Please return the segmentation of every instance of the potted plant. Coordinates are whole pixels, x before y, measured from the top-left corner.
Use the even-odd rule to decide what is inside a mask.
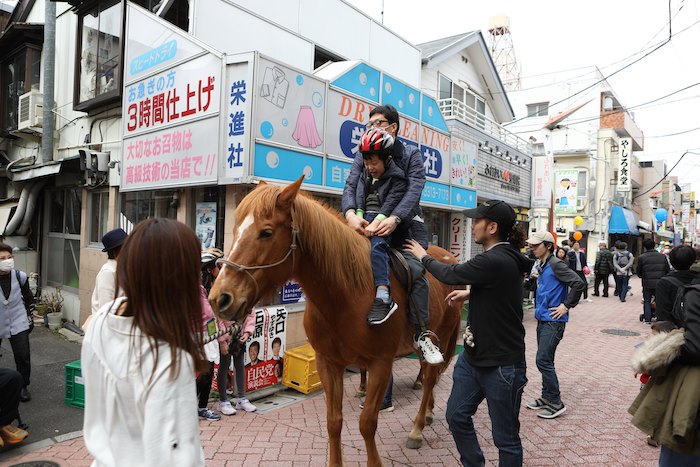
[[[40,297],[36,308],[38,313],[43,314],[45,325],[53,330],[59,328],[61,324],[62,313],[62,307],[64,299],[59,288],[57,288],[52,291],[42,293]]]

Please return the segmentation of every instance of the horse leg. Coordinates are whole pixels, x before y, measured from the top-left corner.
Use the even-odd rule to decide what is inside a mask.
[[[361,369],[360,372],[360,377],[361,379],[360,384],[357,390],[356,391],[355,397],[360,398],[365,397],[366,395],[367,379],[367,373],[366,369]]]
[[[368,467],[378,467],[383,465],[377,449],[375,438],[379,410],[388,385],[392,369],[393,359],[390,359],[388,362],[380,361],[368,368],[370,376],[368,380],[367,389],[367,395],[363,409],[360,416],[360,431],[365,441],[368,458],[367,463]]]
[[[434,403],[433,394],[433,390],[439,374],[439,368],[435,366],[429,366],[424,361],[421,365],[423,373],[423,383],[424,385],[420,408],[416,416],[412,430],[406,442],[406,447],[412,449],[417,449],[422,446],[423,438],[423,430],[427,421],[427,415],[429,412],[432,424],[432,404]]]
[[[344,367],[333,363],[327,360],[320,354],[316,354],[317,364],[317,369],[326,395],[327,415],[327,430],[329,438],[329,443],[330,457],[329,465],[335,467],[343,466],[343,462],[341,442],[341,434],[343,422],[342,406],[343,390],[343,377]]]
[[[413,386],[412,389],[417,390],[423,388],[423,370],[422,363],[420,369]]]

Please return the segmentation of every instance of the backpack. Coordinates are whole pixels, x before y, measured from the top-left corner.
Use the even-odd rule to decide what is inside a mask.
[[[631,252],[630,254],[627,250],[624,254],[620,252],[616,252],[615,255],[617,259],[618,267],[623,268],[627,266],[630,260]]]
[[[677,285],[677,292],[671,312],[673,322],[680,327],[684,327],[686,320],[685,298],[687,293],[690,289],[694,289],[700,293],[700,278],[694,278],[689,284],[685,284],[675,277],[669,277],[667,278]]]

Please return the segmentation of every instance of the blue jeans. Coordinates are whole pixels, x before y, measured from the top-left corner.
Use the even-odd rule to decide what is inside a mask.
[[[616,276],[619,282],[618,290],[620,301],[625,300],[628,290],[629,276],[627,275],[618,275]]]
[[[662,445],[660,449],[659,466],[662,467],[692,467],[700,465],[700,457],[689,454],[685,454],[674,451],[667,447]]]
[[[552,404],[558,405],[562,403],[560,393],[559,383],[554,364],[556,349],[562,339],[566,325],[564,322],[546,321],[538,321],[537,330],[537,345],[536,364],[538,369],[542,375],[542,399]]]
[[[655,296],[655,289],[643,288],[643,300],[644,322],[651,322],[652,318],[652,314],[651,301],[652,297]]]
[[[391,240],[391,236],[370,236],[371,248],[371,260],[375,287],[382,286],[389,286],[389,255]],[[378,213],[367,213],[364,218],[370,223],[375,219]]]
[[[527,382],[525,362],[493,367],[475,367],[470,364],[463,353],[459,356],[454,368],[452,389],[447,405],[446,418],[464,466],[484,466],[485,460],[476,435],[472,418],[481,402],[486,399],[492,426],[493,442],[499,451],[499,466],[521,466],[523,461],[523,451],[519,431],[520,427],[519,414],[523,390]]]

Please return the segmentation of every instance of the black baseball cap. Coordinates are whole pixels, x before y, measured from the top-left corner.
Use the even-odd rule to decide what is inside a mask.
[[[484,202],[475,208],[469,209],[463,211],[464,215],[470,218],[476,219],[485,218],[497,223],[502,226],[512,226],[516,220],[516,216],[515,212],[511,206],[502,200],[490,200]]]

